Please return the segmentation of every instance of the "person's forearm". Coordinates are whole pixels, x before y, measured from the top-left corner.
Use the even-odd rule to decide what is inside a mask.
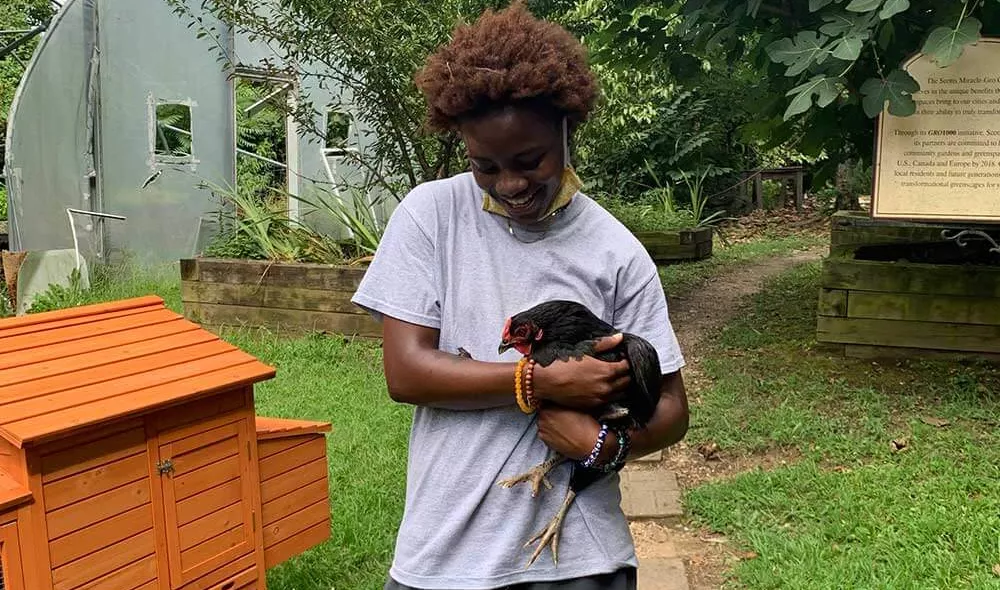
[[[675,444],[684,438],[688,429],[689,415],[686,394],[680,372],[666,376],[661,391],[661,397],[653,417],[644,429],[631,431],[632,445],[628,460],[639,458]]]
[[[396,402],[458,410],[468,410],[492,408],[515,404],[514,381],[516,363],[481,362],[436,350],[419,350],[394,363],[386,363],[385,370],[390,395]]]

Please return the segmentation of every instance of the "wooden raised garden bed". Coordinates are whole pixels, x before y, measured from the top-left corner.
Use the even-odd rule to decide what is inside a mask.
[[[821,291],[818,306],[817,340],[856,357],[905,357],[982,358],[1000,361],[1000,255],[988,253],[983,245],[971,243],[964,248],[941,238],[941,231],[949,226],[875,221],[869,218],[838,214],[833,220],[830,255],[823,263]]]
[[[706,259],[712,255],[713,241],[713,228],[700,228],[696,229],[673,231],[634,232],[636,236],[644,246],[654,261],[659,264]]]
[[[195,258],[181,260],[181,291],[185,317],[206,327],[235,326],[261,327],[286,332],[305,332],[316,331],[363,337],[381,337],[381,328],[369,315],[350,301],[364,274],[366,267],[299,263],[281,263],[253,260]]]

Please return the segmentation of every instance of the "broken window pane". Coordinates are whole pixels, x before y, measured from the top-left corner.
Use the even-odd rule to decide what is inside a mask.
[[[348,140],[351,120],[348,114],[340,111],[332,110],[327,112],[326,146],[326,150],[342,152],[346,149]]]
[[[288,188],[288,104],[291,87],[287,82],[262,78],[237,77],[235,85],[235,115],[237,139],[237,189],[244,198],[251,198],[261,203],[282,202],[284,193]]]
[[[192,155],[192,138],[191,109],[189,105],[177,103],[161,103],[156,105],[156,131],[154,152],[157,156],[188,157]]]

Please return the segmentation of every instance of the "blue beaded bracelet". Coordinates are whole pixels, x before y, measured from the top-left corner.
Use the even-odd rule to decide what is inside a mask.
[[[602,423],[595,446],[587,458],[582,462],[582,466],[586,468],[592,468],[596,463],[603,447],[608,431],[608,426]]]
[[[627,428],[616,428],[615,431],[619,446],[615,457],[607,464],[601,468],[606,474],[617,470],[623,466],[629,454],[631,445],[631,440]]]

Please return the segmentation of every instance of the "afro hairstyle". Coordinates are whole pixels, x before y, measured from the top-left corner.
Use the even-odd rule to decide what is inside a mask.
[[[434,132],[456,130],[462,121],[508,105],[527,104],[549,110],[560,117],[565,116],[573,129],[587,119],[595,104],[598,92],[597,80],[588,65],[586,50],[579,41],[559,25],[538,19],[530,13],[523,0],[515,0],[510,6],[498,12],[487,10],[472,24],[459,25],[454,31],[452,40],[429,57],[423,69],[417,73],[415,80],[428,102],[427,124]]]

